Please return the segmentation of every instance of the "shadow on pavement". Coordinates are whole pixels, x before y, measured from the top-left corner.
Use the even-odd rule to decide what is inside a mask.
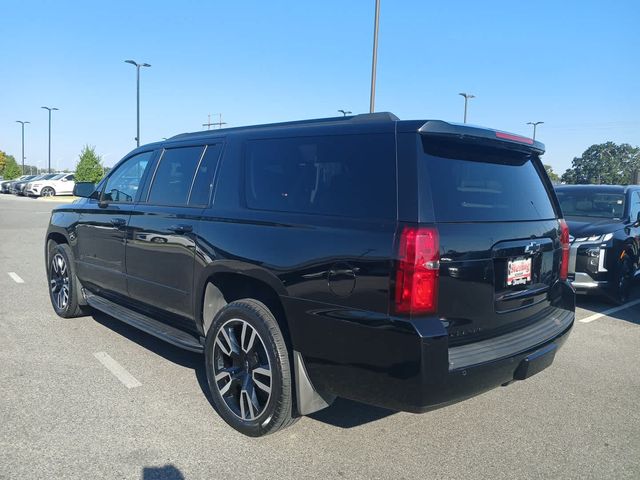
[[[194,370],[199,386],[214,410],[216,410],[209,392],[205,366],[202,355],[184,350],[169,344],[99,311],[94,311],[92,316],[95,321],[144,348],[174,363]],[[347,429],[355,427],[381,419],[394,414],[394,411],[368,405],[344,399],[339,398],[329,407],[309,416],[315,420],[338,427]],[[181,477],[165,477],[169,478],[183,478]]]
[[[620,305],[605,296],[591,295],[576,295],[576,306],[593,314],[600,314],[612,309],[617,309],[616,311],[606,314],[607,318],[624,321],[636,324],[640,324],[640,304],[636,303],[640,301],[640,292],[636,285],[632,292],[629,301],[623,305]]]
[[[395,411],[368,405],[345,399],[337,398],[331,406],[325,409],[309,415],[309,417],[321,422],[345,429],[356,427],[365,424],[373,422],[397,413]]]
[[[205,366],[203,354],[187,351],[167,343],[151,335],[141,331],[102,312],[94,311],[92,316],[95,321],[146,349],[176,364],[193,369],[200,387],[210,404],[215,408],[209,392]]]
[[[172,465],[167,465],[160,467],[144,467],[142,474],[142,480],[185,480],[185,477],[179,469]]]

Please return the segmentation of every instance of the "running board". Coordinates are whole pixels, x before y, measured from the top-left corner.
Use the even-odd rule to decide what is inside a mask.
[[[195,336],[147,316],[134,311],[110,301],[104,298],[87,292],[86,299],[88,305],[121,321],[171,344],[189,351],[203,353],[203,346]]]

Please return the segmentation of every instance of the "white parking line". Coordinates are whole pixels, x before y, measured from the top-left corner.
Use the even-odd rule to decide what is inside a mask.
[[[8,275],[17,283],[25,283],[23,279],[18,275],[14,272],[8,272]]]
[[[631,307],[635,305],[640,304],[640,298],[631,302],[615,307],[611,308],[599,313],[594,314],[578,321],[582,323],[589,323],[594,321],[604,316],[606,316],[621,310]]]
[[[93,354],[109,371],[129,389],[141,386],[142,384],[114,359],[105,352],[98,352]]]

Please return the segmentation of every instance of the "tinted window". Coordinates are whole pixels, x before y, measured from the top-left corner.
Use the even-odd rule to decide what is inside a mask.
[[[613,193],[609,191],[599,191],[595,189],[579,189],[569,188],[565,190],[560,188],[556,193],[564,216],[576,216],[602,218],[614,218],[618,219],[622,217],[624,210],[624,199],[625,197],[623,193]],[[631,209],[631,218],[633,218],[634,206],[632,202]],[[634,197],[631,198],[633,203]]]
[[[638,219],[638,215],[640,212],[640,196],[637,192],[633,192],[631,195],[630,220],[635,221]]]
[[[109,177],[106,182],[102,198],[104,201],[129,203],[134,201],[142,178],[146,170],[153,155],[153,152],[144,152],[130,158],[120,165]]]
[[[193,185],[189,199],[189,205],[199,205],[201,206],[208,205],[213,184],[213,177],[217,164],[221,149],[221,144],[207,146],[206,150],[199,167],[194,180]]]
[[[202,146],[190,147],[166,149],[163,154],[155,174],[148,198],[149,203],[164,205],[186,205],[194,176],[195,171],[202,156],[203,150]]]
[[[246,161],[246,198],[249,208],[256,209],[356,217],[367,218],[395,218],[396,211],[395,176],[395,146],[392,134],[354,135],[258,140],[248,143]]]
[[[513,221],[551,219],[556,217],[550,198],[531,157],[507,151],[477,146],[471,147],[460,145],[439,145],[425,140],[423,146],[425,153],[419,160],[420,184],[429,184],[432,194],[432,200],[436,221],[443,222],[495,221]]]

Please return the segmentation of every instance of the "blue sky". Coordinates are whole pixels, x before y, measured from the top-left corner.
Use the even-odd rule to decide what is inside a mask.
[[[339,107],[358,113],[368,111],[374,0],[272,1],[185,1],[87,2],[22,0],[1,3],[2,28],[0,55],[3,72],[0,91],[0,148],[20,158],[20,126],[14,120],[30,120],[26,133],[26,163],[47,163],[47,113],[41,105],[59,107],[53,118],[52,166],[73,168],[83,144],[95,145],[109,167],[135,147],[135,68],[123,62],[130,58],[153,65],[142,71],[141,142],[145,143],[183,132],[201,130],[209,114],[221,113],[230,126],[337,115]],[[392,111],[402,119],[431,118],[462,122],[463,100],[457,93],[465,91],[477,95],[469,104],[469,123],[530,135],[529,121],[544,120],[537,137],[548,146],[544,161],[561,172],[591,144],[609,140],[640,145],[640,3],[636,0],[488,1],[382,0],[380,27],[376,111]]]

